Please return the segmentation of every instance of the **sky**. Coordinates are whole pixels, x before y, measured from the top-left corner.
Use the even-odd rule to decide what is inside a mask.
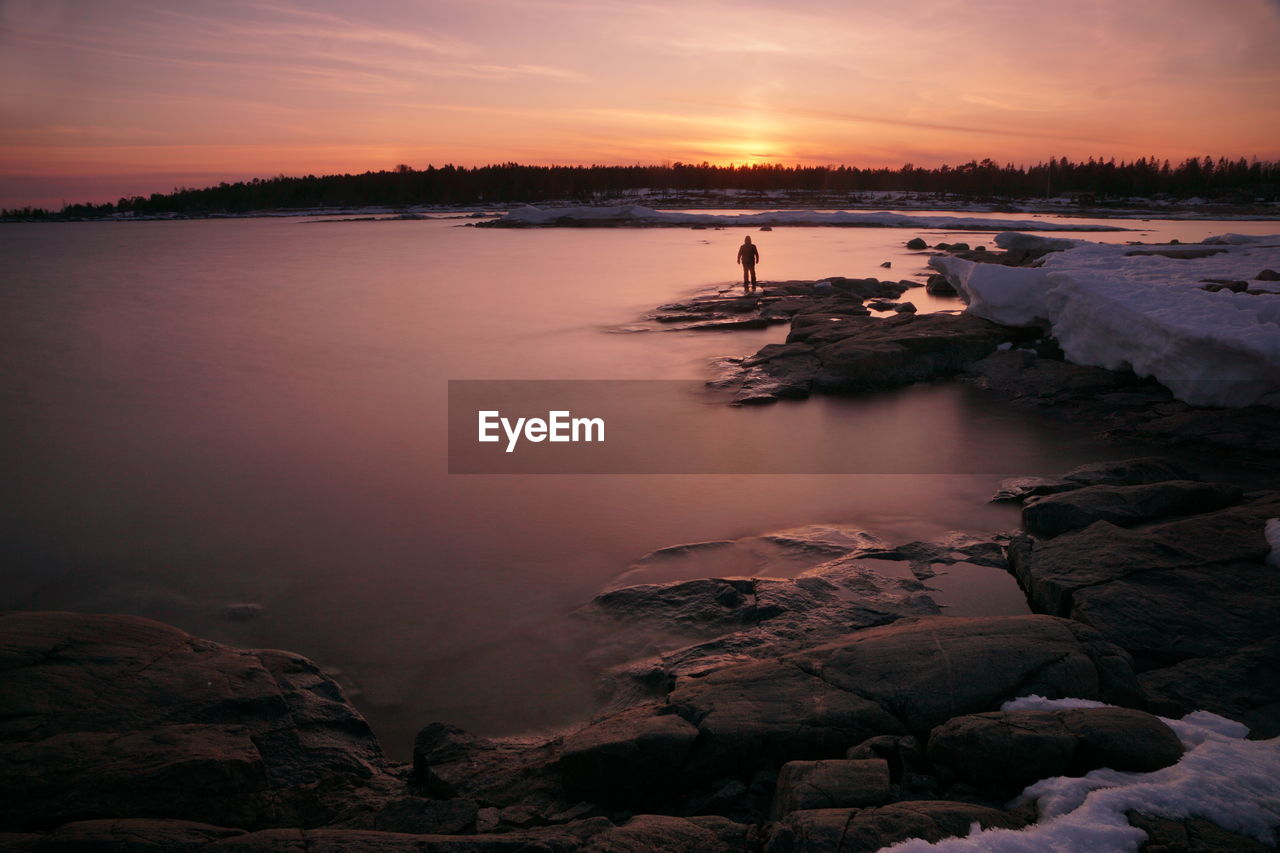
[[[1052,157],[1280,157],[1280,0],[787,0],[783,2],[700,0],[309,0],[0,0],[0,207],[94,201],[257,177],[504,162],[550,164],[753,163],[875,166],[933,166],[984,158],[1027,165]]]

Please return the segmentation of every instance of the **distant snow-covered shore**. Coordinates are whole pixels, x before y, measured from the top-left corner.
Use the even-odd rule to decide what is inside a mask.
[[[1123,227],[1093,223],[1070,223],[1050,219],[1038,220],[907,214],[889,211],[854,211],[774,210],[750,213],[698,213],[655,209],[636,204],[615,206],[544,207],[526,206],[514,209],[502,217],[483,224],[489,227],[546,227],[550,226],[621,227],[825,226],[948,229],[999,231],[1015,230],[1096,232],[1130,230]]]

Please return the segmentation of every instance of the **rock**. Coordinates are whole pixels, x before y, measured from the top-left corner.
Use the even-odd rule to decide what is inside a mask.
[[[1268,268],[1260,271],[1254,278],[1254,280],[1261,281],[1280,281],[1280,272]]]
[[[1064,480],[1038,477],[1015,477],[1001,480],[998,489],[991,499],[992,502],[1020,502],[1034,496],[1055,494],[1080,488],[1079,485]]]
[[[1102,767],[1126,771],[1149,772],[1174,764],[1181,758],[1184,749],[1176,735],[1155,716],[1136,710],[1117,708],[1094,708],[1051,711],[1026,710],[984,713],[953,718],[930,732],[926,753],[935,766],[983,792],[1004,800],[1039,779],[1063,775],[1078,776]]]
[[[928,248],[927,243],[922,239],[918,237],[909,240],[906,244],[906,248],[913,250],[923,250]]]
[[[222,612],[222,616],[225,620],[235,622],[243,622],[250,621],[261,615],[262,611],[261,605],[254,603],[233,603],[225,606]]]
[[[484,834],[493,832],[497,829],[501,821],[501,812],[498,808],[492,807],[487,807],[478,810],[475,824],[477,833]]]
[[[1268,615],[1280,609],[1280,580],[1263,563],[1270,549],[1262,531],[1265,519],[1280,516],[1280,493],[1257,493],[1232,508],[1130,530],[1102,521],[1046,541],[1017,536],[1010,544],[1010,562],[1036,611],[1067,616],[1091,625],[1134,655],[1141,670],[1169,666],[1181,660],[1225,654],[1258,642],[1276,632]]]
[[[895,309],[898,303],[892,301],[882,300],[877,300],[868,303],[867,307],[872,310],[881,311],[889,311]]]
[[[816,850],[825,853],[870,853],[906,839],[921,838],[934,843],[948,837],[967,837],[974,822],[985,828],[1021,829],[1025,822],[1005,812],[975,804],[943,801],[911,801],[864,809],[822,809],[793,812],[776,825],[765,849],[767,853],[809,853]]]
[[[1263,845],[1255,839],[1226,830],[1204,819],[1195,817],[1176,820],[1149,815],[1134,811],[1127,811],[1126,816],[1131,824],[1147,833],[1147,839],[1139,849],[1139,853],[1269,853],[1273,848]]]
[[[949,296],[958,295],[958,291],[944,275],[938,274],[932,274],[926,281],[925,287],[927,292],[936,295],[947,295]],[[942,248],[944,244],[940,244],[937,248]]]
[[[820,366],[813,348],[805,344],[771,344],[763,348],[754,356],[743,362],[743,371],[740,375],[740,387],[734,399],[734,403],[747,404],[808,397],[813,378]]]
[[[885,761],[889,771],[891,784],[902,785],[906,776],[911,773],[922,773],[927,771],[927,757],[923,746],[919,740],[913,736],[901,736],[883,735],[869,739],[847,751],[844,758],[851,760],[876,758]]]
[[[642,707],[603,719],[566,737],[560,763],[566,793],[571,797],[611,806],[634,809],[657,797],[666,797],[672,792],[698,730],[680,717],[651,707]]]
[[[771,819],[777,820],[794,811],[812,809],[858,807],[882,805],[890,801],[890,775],[887,761],[880,759],[795,761],[784,764],[780,772],[770,814]]]
[[[825,279],[834,290],[841,292],[860,300],[879,298],[895,299],[908,289],[899,283],[878,280],[874,278],[854,279],[836,276]]]
[[[1040,616],[978,618],[934,617],[904,620],[854,633],[842,641],[760,662],[728,667],[698,678],[679,680],[668,699],[677,712],[700,730],[689,757],[688,772],[709,778],[746,774],[790,761],[841,757],[851,747],[877,735],[923,734],[953,716],[990,710],[1016,695],[1076,696],[1133,705],[1140,697],[1126,656],[1091,629],[1066,620]]]
[[[444,835],[462,834],[473,829],[477,823],[478,805],[474,800],[462,799],[434,800],[417,797],[401,797],[381,804],[374,819],[374,828],[380,831],[402,833]]]
[[[235,649],[193,637],[175,628],[137,617],[38,612],[0,613],[0,668],[5,671],[0,731],[0,823],[17,828],[47,828],[73,818],[170,818],[246,828],[317,825],[338,807],[326,792],[340,788],[357,789],[384,770],[385,762],[373,734],[336,684],[307,659],[281,651]]]
[[[892,264],[888,261],[884,262],[883,261],[880,265],[881,268],[891,268]]]
[[[925,314],[899,314],[892,317],[855,321],[839,329],[811,329],[794,325],[787,342],[796,342],[799,337],[814,347],[821,366],[813,380],[813,388],[825,391],[848,391],[899,385],[952,375],[993,351],[1008,336],[1003,327],[969,315]]]
[[[954,252],[969,251],[971,246],[963,241],[947,245],[947,251]]]
[[[583,846],[584,853],[649,853],[654,850],[675,853],[737,853],[735,841],[748,839],[747,828],[739,828],[738,832],[727,832],[724,822],[709,821],[702,825],[694,819],[653,815],[639,815],[628,820],[618,827],[609,829],[593,837],[588,845]]]
[[[1022,517],[1024,529],[1037,536],[1048,538],[1070,531],[1082,529],[1099,520],[1125,527],[1177,515],[1184,515],[1216,510],[1236,504],[1243,498],[1243,491],[1236,485],[1217,483],[1206,483],[1184,480],[1172,480],[1158,483],[1124,486],[1101,485],[1085,487],[1067,492],[1031,498],[1024,506]]]
[[[915,305],[909,301],[897,304],[893,309],[895,312],[902,313],[916,313],[917,309]]]
[[[974,363],[966,372],[978,386],[1019,397],[1040,398],[1089,397],[1132,384],[1134,377],[1095,367],[1076,365],[1066,361],[1038,357],[1034,352],[1010,349],[995,352]]]
[[[1065,481],[1083,486],[1102,485],[1123,486],[1162,482],[1173,480],[1193,480],[1198,479],[1193,473],[1175,461],[1162,457],[1152,456],[1086,464],[1069,471],[1062,477]]]
[[[1241,722],[1248,726],[1254,738],[1271,738],[1280,736],[1280,636],[1272,635],[1261,641],[1225,655],[1184,660],[1172,666],[1151,670],[1141,674],[1138,679],[1149,698],[1149,706],[1155,713],[1176,718],[1196,710],[1204,709]]]

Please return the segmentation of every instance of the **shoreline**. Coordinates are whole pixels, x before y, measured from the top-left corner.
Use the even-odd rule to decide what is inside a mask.
[[[583,604],[579,615],[615,639],[600,668],[614,686],[613,700],[588,724],[552,737],[482,738],[436,721],[421,730],[411,766],[391,764],[340,687],[308,660],[286,652],[230,649],[139,618],[10,612],[0,616],[0,649],[23,704],[0,738],[10,831],[0,837],[15,850],[108,849],[124,838],[165,849],[270,851],[313,842],[348,849],[794,851],[873,848],[909,838],[964,836],[974,822],[995,832],[1047,826],[1032,803],[1008,804],[1026,784],[1051,775],[1071,780],[1105,767],[1171,779],[1183,756],[1201,748],[1254,750],[1231,725],[1161,722],[1202,708],[1252,725],[1254,738],[1280,736],[1280,686],[1265,675],[1280,665],[1280,636],[1273,627],[1280,599],[1261,522],[1280,514],[1280,492],[1211,481],[1171,460],[1145,458],[1086,466],[1056,477],[1005,483],[1002,498],[1024,502],[1023,529],[1010,538],[892,545],[849,529],[819,534],[763,533],[815,557],[816,564],[793,578],[710,577],[611,589]],[[1188,407],[1142,381],[1062,361],[1048,345],[1019,332],[1036,355],[998,347],[1010,333],[986,321],[942,315],[872,318],[863,301],[894,301],[909,290],[903,283],[846,279],[776,284],[752,310],[806,336],[742,360],[742,386],[757,395],[814,367],[793,346],[840,345],[877,323],[877,344],[911,345],[919,357],[893,360],[896,383],[957,376],[1024,405],[1105,426],[1107,433],[1213,449],[1215,463],[1248,470],[1261,482],[1275,461],[1266,413]],[[949,561],[998,566],[1016,576],[1033,605],[1034,616],[947,617],[927,609],[923,569]],[[1216,837],[1220,849],[1252,849],[1258,826],[1205,824],[1194,808],[1178,819],[1126,812],[1128,822],[1153,838]],[[856,391],[868,375],[848,351],[842,379],[829,369],[820,391]],[[651,646],[654,628],[691,636],[679,649]],[[899,583],[866,569],[866,560],[908,567]],[[718,308],[670,307],[702,323],[729,300],[713,297]],[[1026,699],[1030,695],[1088,701],[1067,706]],[[727,310],[723,329],[742,322],[742,312]]]

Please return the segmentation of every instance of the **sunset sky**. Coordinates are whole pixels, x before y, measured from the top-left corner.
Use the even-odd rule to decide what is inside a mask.
[[[789,0],[785,2],[677,0],[368,0],[361,2],[270,0],[0,0],[0,207],[96,200],[260,176],[356,171],[431,164],[739,162],[925,166],[989,158],[1030,164],[1051,156],[1280,157],[1280,0]]]

